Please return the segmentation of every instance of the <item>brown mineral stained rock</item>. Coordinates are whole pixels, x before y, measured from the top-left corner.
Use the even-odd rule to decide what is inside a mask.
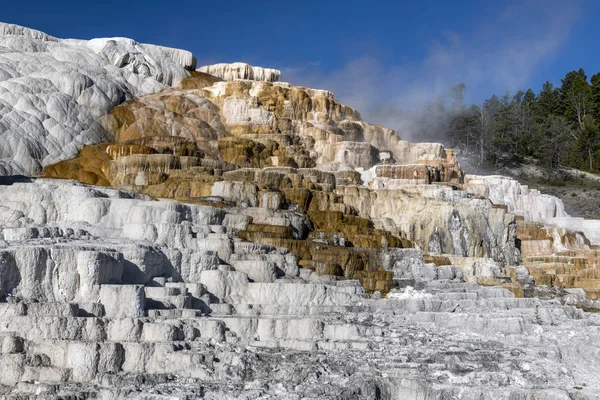
[[[517,237],[521,240],[542,240],[551,239],[551,237],[548,233],[543,224],[529,221],[519,220],[517,223]]]
[[[423,255],[426,262],[435,264],[436,266],[451,265],[452,265],[452,263],[449,258],[448,256],[432,254],[424,253]]]
[[[115,143],[107,146],[105,151],[113,160],[121,157],[125,157],[133,155],[152,154],[157,153],[157,150],[153,147],[141,144],[131,143]]]
[[[340,186],[357,185],[362,184],[361,176],[358,171],[335,171],[334,174],[336,182],[336,185]]]
[[[548,287],[568,288],[582,288],[589,299],[600,299],[600,256],[598,250],[590,248],[588,241],[582,233],[570,231],[566,229],[548,226],[540,223],[525,221],[517,221],[517,237],[519,241],[523,264],[527,269],[530,275],[535,278],[536,285],[544,285]]]
[[[204,72],[196,71],[191,71],[191,76],[185,79],[180,83],[180,87],[185,90],[202,89],[206,87],[212,86],[216,82],[222,81],[222,79]]]
[[[84,147],[77,158],[65,161],[46,167],[42,172],[42,177],[69,179],[74,179],[86,184],[104,186],[110,186],[111,182],[109,180],[110,172],[110,162],[112,158],[106,151],[108,144],[98,144]]]
[[[418,183],[427,184],[435,182],[441,182],[440,169],[429,165],[412,165],[385,165],[377,166],[375,171],[377,177],[381,177],[393,179],[399,179],[415,181]]]
[[[229,181],[242,181],[253,182],[263,189],[277,190],[282,190],[298,188],[331,192],[335,187],[335,178],[332,174],[313,169],[299,169],[288,167],[268,167],[263,169],[249,168],[244,168],[223,173],[223,179]]]
[[[337,102],[329,92],[303,88],[281,83],[247,81],[220,82],[206,89],[208,97],[222,108],[228,128],[236,136],[248,137],[249,134],[262,135],[277,133],[298,135],[305,143],[304,147],[308,150],[313,151],[318,163],[327,164],[333,169],[347,164],[359,167],[371,166],[376,154],[369,142],[363,142],[364,138],[377,137],[377,143],[387,141],[398,134],[394,131],[360,121],[360,113]]]
[[[137,154],[152,154],[156,153],[165,154],[171,154],[179,156],[202,157],[212,156],[217,154],[210,146],[210,142],[204,141],[195,141],[180,137],[174,136],[153,136],[139,139],[110,145],[119,148],[119,146],[132,146],[134,150],[137,146],[141,146],[139,153],[134,151],[122,155],[118,154],[113,155],[116,157]],[[111,147],[106,151],[111,151]],[[148,148],[152,150],[147,151]]]
[[[265,144],[247,139],[235,138],[227,138],[219,141],[219,151],[225,161],[243,168],[261,168],[272,164],[271,159],[278,148],[277,142],[268,142]],[[288,162],[295,166],[294,160],[288,160]]]
[[[545,285],[549,287],[555,286],[559,288],[583,288],[588,298],[593,299],[600,299],[600,253],[596,250],[584,250],[578,249],[546,255],[530,255],[524,258],[523,263],[529,272],[535,279],[537,285]]]
[[[301,266],[323,274],[359,279],[367,291],[380,291],[385,294],[391,289],[392,281],[392,274],[388,271],[383,271],[378,257],[367,256],[369,249],[373,249],[375,255],[378,249],[387,248],[404,248],[414,246],[410,241],[393,236],[389,232],[373,229],[372,224],[366,219],[337,212],[326,212],[313,210],[308,212],[315,230],[309,236],[308,240],[293,240],[287,227],[270,227],[249,225],[248,229],[239,233],[240,237],[246,240],[286,248],[296,256]]]
[[[79,155],[74,167],[48,170],[48,176],[82,178],[93,184],[94,170],[85,169],[95,157],[104,161],[100,182],[147,194],[186,202],[224,207],[231,205],[275,210],[285,208],[309,215],[313,233],[308,240],[323,241],[331,246],[363,248],[413,247],[412,241],[434,253],[452,253],[467,256],[485,256],[514,263],[511,227],[514,223],[506,209],[483,202],[467,201],[464,194],[453,192],[450,186],[434,187],[433,183],[461,185],[462,174],[451,151],[438,144],[413,144],[399,139],[395,131],[362,122],[358,112],[337,102],[331,93],[280,83],[239,80],[223,82],[198,72],[182,83],[182,87],[139,98],[116,107],[107,123],[113,130],[116,142],[107,146],[104,154]],[[289,229],[269,228],[260,222],[239,232],[240,236],[258,243],[274,239],[290,240]],[[371,169],[381,158],[388,163],[375,169],[374,185],[386,190],[371,190],[361,186],[362,174],[353,168]],[[332,262],[325,260],[325,268],[337,270]],[[379,278],[368,284],[371,291],[379,282]],[[301,251],[301,260],[307,260],[308,251]],[[376,271],[378,267],[372,266],[360,270]],[[345,263],[341,270],[354,269]],[[389,160],[410,165],[395,165]],[[460,201],[447,201],[455,197]]]
[[[285,137],[285,135],[266,135],[244,135],[238,138],[226,138],[219,141],[218,149],[222,155],[224,160],[243,168],[251,167],[256,168],[261,168],[269,166],[301,168],[311,168],[315,166],[315,162],[303,146],[295,141],[278,140],[272,136],[281,136]],[[255,136],[265,136],[263,138]]]
[[[298,260],[300,266],[314,271],[320,274],[325,274],[340,277],[358,279],[368,292],[379,291],[385,294],[392,288],[392,272],[383,270],[381,264],[376,256],[369,256],[369,248],[364,248],[329,245],[320,241],[310,240],[297,240],[263,236],[254,238],[259,243],[267,244],[288,249]]]
[[[287,226],[283,226],[259,224],[249,224],[246,230],[238,231],[238,236],[244,240],[251,242],[260,242],[264,238],[270,238],[293,239],[293,232],[291,227]]]
[[[186,201],[197,200],[201,198],[211,196],[212,188],[214,181],[209,181],[205,175],[196,179],[189,179],[191,180],[169,178],[161,184],[151,185],[143,190],[144,193],[156,198],[171,198],[182,201]]]
[[[143,97],[134,101],[130,101],[114,108],[106,124],[114,131],[116,141],[126,141],[155,136],[172,136],[181,137],[191,140],[212,140],[227,136],[229,136],[221,120],[218,108],[205,98],[190,91],[169,90],[163,93]]]

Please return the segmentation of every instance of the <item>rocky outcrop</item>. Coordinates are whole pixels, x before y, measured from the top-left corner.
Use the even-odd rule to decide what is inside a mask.
[[[511,219],[484,202],[479,205],[462,195],[431,187],[427,184],[438,182],[460,185],[463,177],[452,152],[437,144],[413,144],[399,140],[397,132],[361,121],[359,112],[337,102],[330,92],[277,83],[239,80],[229,82],[207,81],[206,76],[192,76],[184,81],[181,88],[142,97],[115,108],[109,117],[116,142],[107,146],[90,146],[75,159],[45,168],[44,176],[78,179],[90,184],[105,183],[128,190],[137,190],[152,196],[212,204],[218,199],[237,205],[259,206],[270,209],[292,209],[308,213],[313,225],[332,228],[329,233],[341,234],[349,243],[367,243],[354,232],[350,234],[344,223],[331,225],[335,220],[322,215],[337,213],[358,216],[368,222],[359,235],[372,234],[376,228],[435,252],[488,257],[513,263],[518,259],[511,241]],[[436,218],[423,223],[419,212],[405,214],[402,218],[390,218],[388,212],[398,207],[435,208]],[[387,189],[372,195],[353,187],[362,182],[374,189]],[[454,200],[461,197],[463,210],[457,210]],[[462,224],[465,217],[477,220],[474,224]],[[418,194],[419,199],[405,195],[407,190]],[[380,243],[381,235],[377,234],[371,243]],[[384,247],[399,241],[386,239]],[[186,85],[188,81],[199,80],[203,83]],[[415,192],[415,183],[426,184]],[[374,179],[365,171],[373,171],[377,175]],[[266,168],[261,172],[250,168]],[[375,167],[380,161],[386,164]]]
[[[279,70],[254,66],[240,62],[228,64],[224,63],[209,65],[200,67],[197,71],[209,74],[220,78],[227,81],[242,79],[243,80],[251,80],[272,82],[276,82],[280,80],[281,74]]]
[[[489,199],[496,204],[503,204],[507,206],[510,211],[522,216],[527,220],[544,223],[549,222],[553,219],[567,216],[561,200],[553,196],[541,194],[538,190],[530,189],[526,185],[522,185],[514,179],[502,176],[485,176],[467,175],[465,179],[464,189],[470,194],[479,197]]]
[[[563,289],[579,288],[583,290],[588,298],[595,299],[600,298],[600,271],[597,256],[597,246],[600,242],[598,231],[600,221],[588,220],[567,216],[561,200],[553,196],[545,195],[536,190],[532,190],[513,179],[500,176],[474,176],[466,175],[465,180],[465,190],[474,196],[488,198],[497,204],[505,204],[509,210],[517,215],[516,236],[523,263],[529,274],[535,278],[536,284]]]
[[[502,176],[480,176],[468,175],[465,179],[465,190],[472,195],[489,199],[496,204],[505,204],[511,212],[524,217],[527,221],[539,222],[544,224],[581,232],[595,245],[600,245],[600,221],[571,217],[565,212],[565,208],[560,198],[540,193],[539,191],[520,184],[514,179]]]
[[[130,39],[121,38],[99,39],[88,41],[56,39],[40,32],[13,25],[0,23],[0,121],[0,175],[36,175],[45,166],[75,157],[84,145],[108,141],[112,138],[103,125],[103,117],[116,106],[134,96],[157,92],[180,82],[191,74],[187,70],[195,68],[195,58],[190,52],[151,45],[140,44]]]

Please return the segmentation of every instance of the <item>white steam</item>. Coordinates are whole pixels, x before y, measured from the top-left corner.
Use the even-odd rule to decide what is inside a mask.
[[[467,102],[479,102],[495,93],[502,95],[507,91],[525,90],[535,71],[555,59],[568,39],[570,31],[581,16],[582,6],[581,1],[541,0],[515,1],[505,7],[504,11],[490,20],[474,21],[468,30],[474,33],[467,37],[454,32],[447,32],[428,48],[426,57],[411,64],[385,65],[376,58],[367,55],[356,58],[340,68],[323,74],[319,63],[309,63],[305,68],[283,69],[283,79],[292,83],[331,90],[342,102],[359,110],[365,120],[398,129],[404,137],[410,137],[411,127],[415,122],[414,111],[437,98],[443,98],[450,87],[462,81],[467,85]]]

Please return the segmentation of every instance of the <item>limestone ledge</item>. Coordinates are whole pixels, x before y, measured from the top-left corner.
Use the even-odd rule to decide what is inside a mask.
[[[209,65],[200,67],[197,71],[212,75],[228,81],[239,79],[244,79],[260,81],[276,82],[280,80],[281,74],[279,70],[254,66],[240,62],[228,64],[224,63]]]

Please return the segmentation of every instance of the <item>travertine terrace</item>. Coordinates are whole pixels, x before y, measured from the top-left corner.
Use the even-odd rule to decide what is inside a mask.
[[[240,63],[196,67],[196,59],[190,52],[138,43],[130,39],[61,40],[27,28],[0,23],[0,395],[5,398],[304,399],[595,399],[600,392],[599,364],[600,310],[600,222],[569,218],[559,200],[530,189],[507,177],[464,176],[452,151],[434,143],[409,143],[396,131],[363,121],[358,111],[339,103],[331,92],[287,84],[279,71]]]

